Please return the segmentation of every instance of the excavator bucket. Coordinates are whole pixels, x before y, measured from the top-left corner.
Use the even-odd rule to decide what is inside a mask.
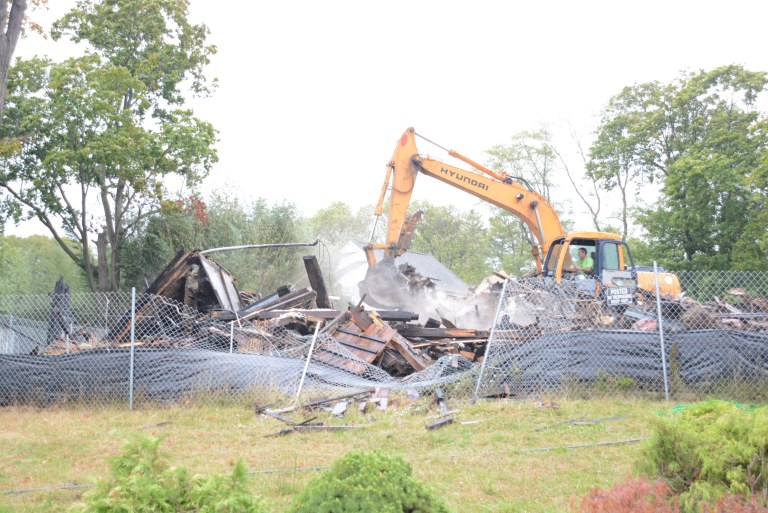
[[[372,306],[379,308],[417,311],[424,306],[425,301],[433,295],[435,284],[432,279],[421,275],[414,267],[408,264],[402,264],[398,267],[391,258],[385,259],[369,268],[363,281],[359,283],[359,289],[362,300]]]
[[[385,259],[380,262],[369,267],[363,280],[358,284],[361,300],[370,305],[378,308],[393,309],[404,308],[404,303],[411,304],[407,297],[408,279],[403,273],[399,271],[392,259]]]

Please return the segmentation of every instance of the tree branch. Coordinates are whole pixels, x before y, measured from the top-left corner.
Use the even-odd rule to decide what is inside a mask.
[[[68,199],[61,183],[60,182],[57,186],[62,199],[65,205],[65,209],[73,220],[77,220],[77,211],[73,208]],[[74,227],[80,235],[82,239],[83,229],[77,221],[74,221]]]
[[[590,203],[581,192],[572,175],[566,161],[557,149],[553,147],[553,151],[560,161],[563,166],[570,181],[579,197],[589,210],[594,225],[597,231],[601,231],[598,219],[600,208],[600,198],[594,179],[592,181],[597,201],[597,207],[595,210]],[[586,168],[586,160],[580,142],[576,141],[578,147]]]
[[[37,207],[27,200],[20,194],[7,184],[3,182],[2,187],[10,193],[17,201],[31,209],[33,214],[51,233],[54,238],[66,253],[76,264],[82,268],[84,268],[84,263],[68,246],[64,240],[62,239],[49,216],[41,209]]]

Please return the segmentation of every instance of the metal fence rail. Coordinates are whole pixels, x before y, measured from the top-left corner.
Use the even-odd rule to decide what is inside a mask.
[[[215,404],[245,401],[262,405],[382,388],[429,393],[439,386],[449,398],[559,396],[588,397],[623,394],[687,401],[707,397],[757,402],[768,401],[768,273],[678,273],[685,293],[682,298],[645,298],[620,310],[605,308],[591,299],[524,282],[507,281],[502,290],[484,356],[475,363],[457,354],[444,356],[422,371],[396,379],[380,368],[360,360],[326,332],[304,333],[275,322],[220,321],[160,296],[115,293],[0,297],[0,405],[19,404],[49,405],[70,402],[89,404],[118,403],[130,408],[140,404],[196,401]]]

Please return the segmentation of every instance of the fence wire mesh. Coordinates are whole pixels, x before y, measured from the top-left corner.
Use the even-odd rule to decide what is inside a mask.
[[[382,388],[427,395],[439,386],[447,398],[560,396],[583,397],[626,394],[685,401],[708,397],[745,401],[768,401],[768,273],[677,273],[684,292],[680,297],[655,299],[654,294],[639,294],[635,303],[611,308],[575,288],[539,281],[506,281],[483,355],[474,362],[456,353],[442,356],[422,371],[398,378],[357,357],[329,331],[308,332],[283,319],[223,321],[163,297],[141,294],[115,293],[0,297],[0,405],[17,404],[49,405],[70,402],[86,404],[204,403],[221,404],[246,402],[258,405],[283,404]]]
[[[566,286],[548,287],[542,282],[506,282],[486,354],[483,374],[477,388],[479,395],[531,396],[553,394],[580,397],[593,397],[597,395],[640,394],[646,397],[688,400],[710,397],[747,401],[766,401],[768,396],[768,274],[752,272],[677,272],[684,292],[676,297],[660,297],[658,303],[652,291],[638,294],[634,304],[609,307],[585,294],[568,294]]]

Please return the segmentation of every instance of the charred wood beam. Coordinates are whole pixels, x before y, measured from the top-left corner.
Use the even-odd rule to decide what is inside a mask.
[[[318,308],[332,308],[320,267],[316,257],[312,255],[302,257],[311,287],[316,292],[317,296],[315,300]]]
[[[411,338],[438,338],[442,339],[453,338],[483,338],[487,339],[489,335],[489,331],[485,330],[461,329],[427,328],[411,325],[398,328],[398,333],[403,336]]]
[[[348,311],[355,324],[361,329],[364,330],[368,329],[374,323],[369,314],[363,310],[358,310],[357,307],[350,307]]]
[[[335,330],[337,332],[372,341],[377,342],[385,345],[388,341],[381,338],[356,332],[355,331],[346,329],[342,327]]]
[[[425,359],[414,350],[409,341],[397,333],[394,333],[394,337],[390,340],[389,345],[405,358],[408,363],[417,371],[420,371],[424,369],[432,363],[431,361]]]
[[[458,345],[464,346],[465,345],[472,345],[487,344],[487,339],[440,339],[432,341],[416,343],[412,344],[413,349],[418,349],[428,347],[440,347]]]

